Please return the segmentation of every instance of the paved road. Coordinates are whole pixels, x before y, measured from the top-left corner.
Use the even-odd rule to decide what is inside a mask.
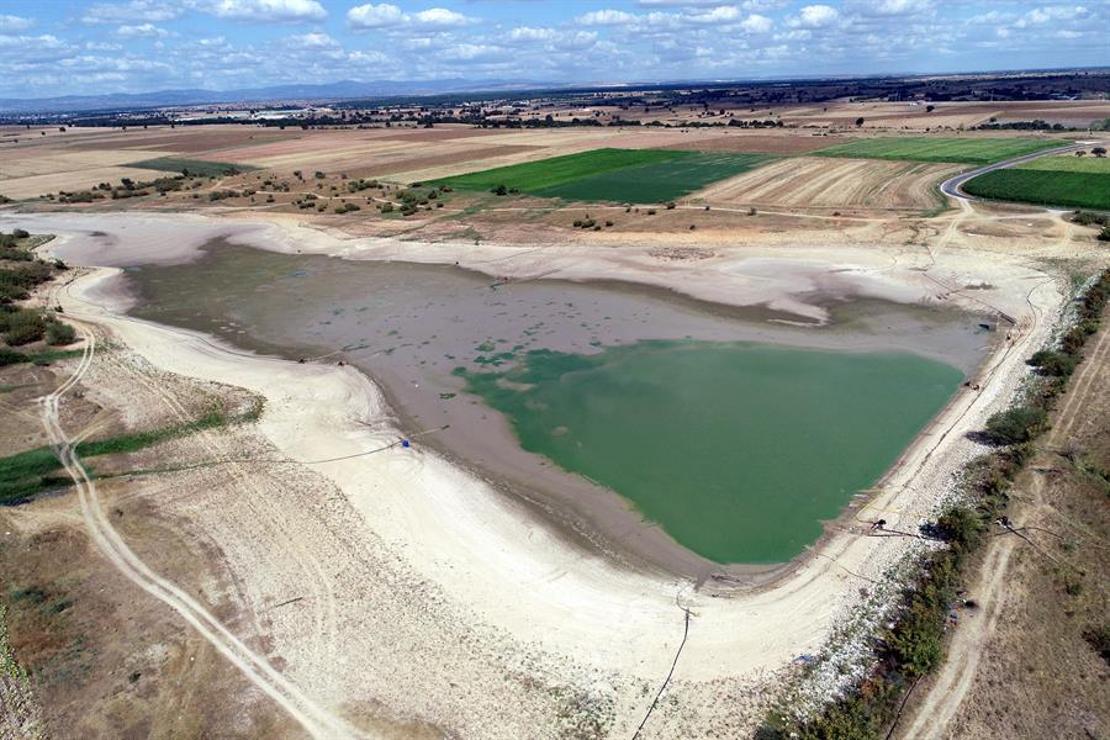
[[[1044,150],[988,165],[966,172],[957,175],[941,183],[940,189],[943,194],[956,200],[973,201],[981,199],[963,192],[962,186],[968,181],[984,173],[1015,166],[1041,157],[1064,154],[1100,145],[1105,146],[1105,142],[1087,141],[1066,146]]]

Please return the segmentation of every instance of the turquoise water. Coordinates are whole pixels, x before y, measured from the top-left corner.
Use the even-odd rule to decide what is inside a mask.
[[[877,481],[926,423],[942,408],[962,380],[962,372],[945,364],[907,354],[831,352],[752,344],[663,341],[610,348],[591,356],[539,350],[529,352],[517,367],[503,372],[458,370],[470,391],[507,416],[523,447],[618,492],[683,545],[709,559],[723,563],[776,563],[788,561],[820,537],[822,521],[836,517],[853,495]]]

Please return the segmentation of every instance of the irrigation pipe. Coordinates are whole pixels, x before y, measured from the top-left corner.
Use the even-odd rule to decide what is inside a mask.
[[[680,656],[687,641],[689,629],[691,613],[689,607],[684,607],[685,617],[683,638],[677,650],[668,673],[647,711],[632,737],[632,740],[637,740],[651,715],[657,706],[658,702],[669,683],[675,670]]]

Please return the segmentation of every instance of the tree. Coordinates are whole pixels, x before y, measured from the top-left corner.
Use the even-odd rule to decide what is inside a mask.
[[[1091,149],[1091,153],[1098,158],[1102,158],[1106,156],[1107,152],[1106,147],[1098,146]]]
[[[865,120],[862,116],[856,119],[855,122],[856,127],[860,127],[864,124]]]

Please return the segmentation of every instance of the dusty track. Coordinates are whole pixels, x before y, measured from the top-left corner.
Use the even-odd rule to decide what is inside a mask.
[[[983,608],[978,616],[966,619],[954,633],[948,652],[948,657],[927,694],[917,706],[912,720],[898,736],[904,738],[932,740],[947,737],[949,725],[959,712],[961,705],[974,681],[979,664],[994,635],[1006,601],[1010,559],[1022,540],[1013,536],[998,536],[991,541],[978,575],[970,590]],[[1104,328],[1100,333],[1094,348],[1074,378],[1064,404],[1056,414],[1057,424],[1046,437],[1044,447],[1055,450],[1067,440],[1078,418],[1077,411],[1103,390],[1097,379],[1110,365],[1110,332]],[[1025,513],[1025,518],[1035,518],[1042,500],[1044,476],[1038,473],[1033,475],[1029,495],[1032,505]]]
[[[276,670],[247,647],[191,596],[147,567],[126,544],[102,510],[95,485],[74,450],[79,439],[68,436],[60,422],[60,404],[65,395],[79,383],[93,362],[96,349],[96,334],[87,327],[80,326],[80,332],[85,341],[83,355],[74,373],[53,392],[42,399],[42,421],[61,463],[74,482],[78,495],[83,518],[93,542],[109,561],[125,576],[145,591],[176,611],[254,684],[269,696],[315,737],[346,737],[358,734],[345,721],[319,706]]]

